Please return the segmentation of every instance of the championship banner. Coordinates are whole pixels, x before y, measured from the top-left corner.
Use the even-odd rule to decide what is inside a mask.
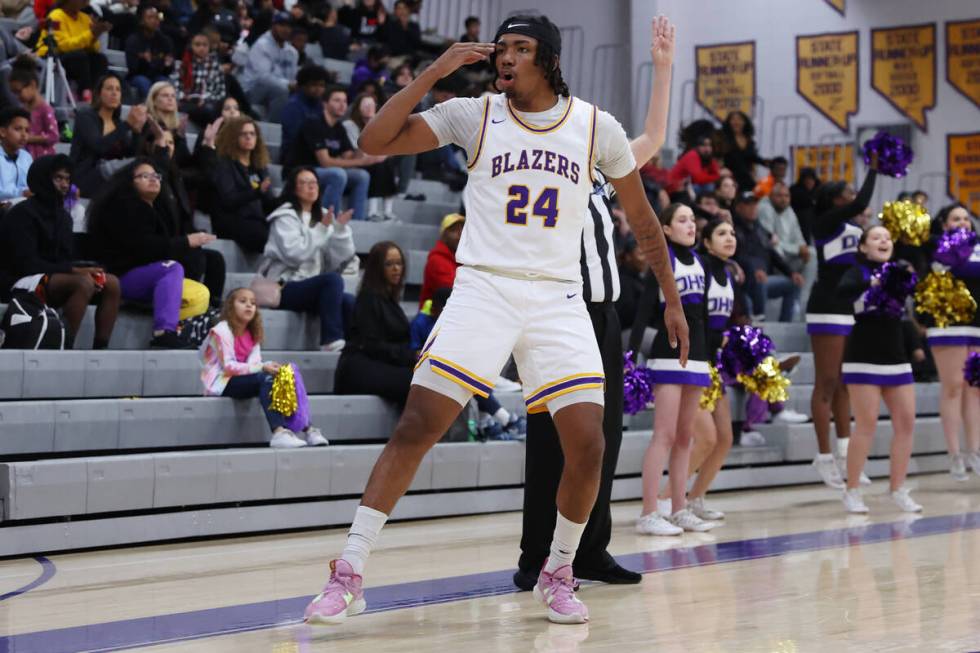
[[[756,92],[755,42],[695,46],[696,68],[696,101],[721,122],[731,111],[741,111],[752,117]]]
[[[797,92],[818,111],[845,133],[849,133],[849,120],[859,109],[859,64],[858,55],[859,35],[857,31],[838,33],[829,33],[796,37],[797,62]]]
[[[980,213],[980,132],[964,134],[947,134],[947,151],[949,176],[947,189],[949,196],[962,203],[975,215]]]
[[[825,0],[825,2],[838,12],[841,16],[845,16],[846,12],[846,0]]]
[[[966,21],[946,22],[946,77],[949,84],[980,108],[980,19]]]
[[[936,96],[936,24],[871,29],[872,87],[879,93],[899,112],[910,119],[923,131],[927,131],[926,110],[935,108]]]
[[[815,168],[821,181],[845,181],[850,184],[854,184],[854,172],[855,148],[854,144],[837,144],[805,145],[792,147],[792,158],[795,174],[798,175],[800,170],[805,167]]]

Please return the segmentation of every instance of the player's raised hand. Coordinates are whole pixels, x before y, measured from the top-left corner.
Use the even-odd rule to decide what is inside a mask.
[[[676,29],[666,16],[658,15],[654,20],[652,24],[651,45],[651,55],[653,62],[656,66],[662,66],[669,67],[673,63],[675,48],[675,35]]]
[[[488,61],[490,56],[494,51],[495,45],[491,43],[464,43],[460,42],[452,45],[432,64],[432,68],[439,74],[440,78],[450,75],[461,67],[482,61]]]
[[[689,351],[689,331],[686,319],[683,310],[680,305],[672,306],[668,304],[665,309],[664,314],[664,320],[668,335],[668,340],[672,348],[679,348],[679,361],[682,367],[686,367]]]

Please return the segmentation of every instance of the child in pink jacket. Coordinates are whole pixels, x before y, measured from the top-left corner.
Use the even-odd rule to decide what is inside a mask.
[[[280,363],[262,360],[260,346],[263,336],[262,322],[253,292],[246,288],[238,288],[228,295],[222,307],[221,321],[212,328],[200,349],[203,367],[201,377],[206,395],[231,397],[237,399],[258,397],[272,432],[270,446],[276,448],[296,448],[306,446],[323,446],[329,443],[319,430],[310,424],[309,402],[299,370],[293,365],[298,407],[294,414],[288,417],[271,408],[271,393],[275,376],[281,367]]]

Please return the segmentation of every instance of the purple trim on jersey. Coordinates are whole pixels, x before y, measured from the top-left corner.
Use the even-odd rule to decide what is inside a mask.
[[[905,372],[891,375],[887,374],[844,372],[842,376],[843,383],[848,384],[857,384],[892,387],[890,386],[909,385],[914,383],[912,372]]]
[[[708,374],[693,372],[669,370],[651,370],[651,374],[654,384],[687,385],[702,387],[709,387],[711,383],[710,375]]]
[[[808,322],[806,328],[807,334],[814,335],[842,335],[847,336],[852,332],[853,325],[836,324],[832,323]]]

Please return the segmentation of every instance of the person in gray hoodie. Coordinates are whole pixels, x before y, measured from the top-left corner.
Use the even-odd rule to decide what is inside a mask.
[[[339,271],[356,255],[351,229],[348,224],[352,216],[351,209],[336,215],[331,208],[321,209],[322,193],[315,172],[310,167],[297,167],[290,173],[280,197],[280,205],[268,216],[269,236],[259,268],[259,274],[266,279],[277,282],[281,286],[280,299],[277,308],[312,313],[319,315],[321,348],[326,351],[340,351],[344,346],[344,326],[353,308],[354,296],[344,293],[343,279]]]

